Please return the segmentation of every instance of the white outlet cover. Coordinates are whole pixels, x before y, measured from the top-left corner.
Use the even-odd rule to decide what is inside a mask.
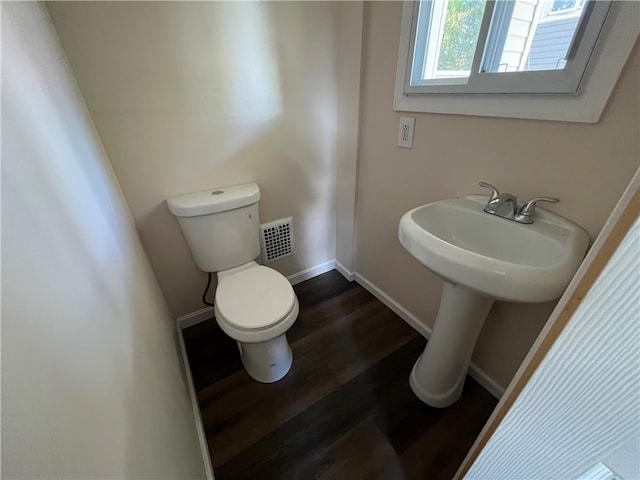
[[[412,148],[413,142],[414,131],[415,121],[415,117],[401,117],[399,124],[398,137],[398,141],[397,146],[404,148]]]

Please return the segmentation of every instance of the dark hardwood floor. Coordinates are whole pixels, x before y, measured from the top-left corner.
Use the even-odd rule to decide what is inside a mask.
[[[295,286],[300,305],[299,318],[287,334],[294,356],[292,369],[285,378],[275,384],[261,384],[251,379],[243,369],[236,344],[221,331],[213,319],[185,329],[184,337],[216,479],[308,479],[355,480],[450,479],[498,401],[468,376],[462,400],[447,409],[427,407],[415,397],[408,384],[408,376],[426,341],[401,319],[355,282],[349,283],[335,270]]]

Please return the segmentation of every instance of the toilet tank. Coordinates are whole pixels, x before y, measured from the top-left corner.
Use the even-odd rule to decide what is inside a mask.
[[[177,217],[185,238],[197,265],[201,270],[208,272],[217,272],[238,266],[253,260],[260,255],[258,202],[260,198],[260,192],[257,183],[239,185],[219,188],[176,196],[167,199],[168,208]]]

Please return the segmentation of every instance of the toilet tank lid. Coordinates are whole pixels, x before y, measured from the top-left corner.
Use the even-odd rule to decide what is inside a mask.
[[[253,204],[260,200],[260,190],[256,183],[245,184],[218,188],[170,197],[166,201],[169,209],[175,216],[182,217],[190,217],[211,214],[231,210]]]

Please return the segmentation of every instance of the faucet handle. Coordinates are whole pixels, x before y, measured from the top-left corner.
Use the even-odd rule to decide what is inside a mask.
[[[480,181],[482,182],[479,182],[479,186],[487,188],[491,190],[492,192],[491,197],[489,201],[490,202],[498,198],[500,194],[500,193],[497,188],[492,185],[488,183],[484,182]]]
[[[531,221],[533,221],[533,216],[535,212],[535,207],[538,202],[542,201],[552,203],[559,203],[560,199],[553,197],[534,197],[523,204],[519,211],[519,216],[526,217],[531,217]]]

